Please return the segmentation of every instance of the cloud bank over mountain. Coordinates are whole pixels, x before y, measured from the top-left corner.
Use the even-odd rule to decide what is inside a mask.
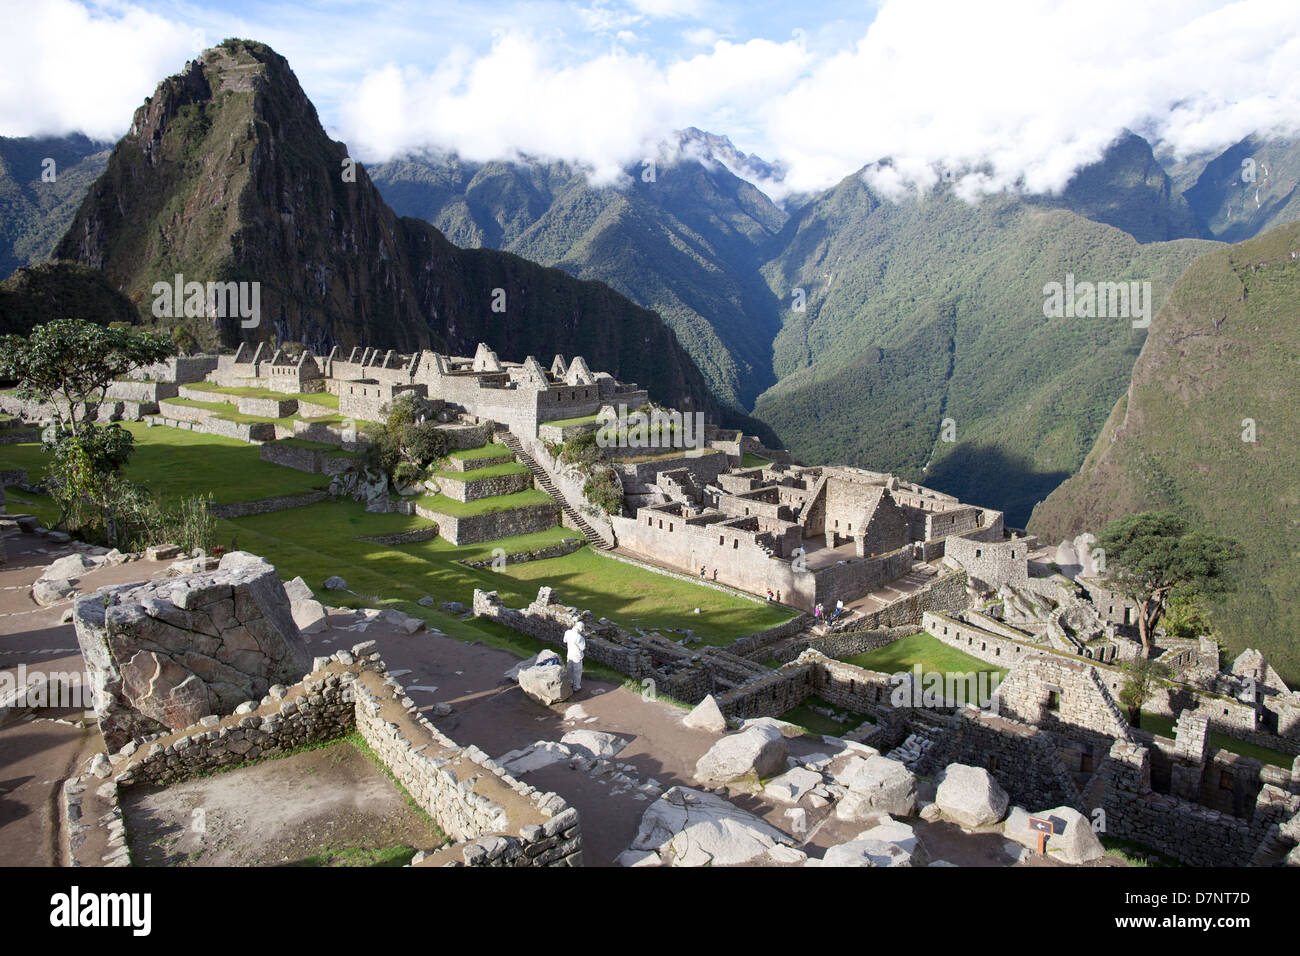
[[[226,31],[271,41],[293,61],[328,126],[367,162],[419,150],[454,151],[472,161],[529,156],[578,162],[599,182],[616,182],[626,168],[656,156],[671,131],[691,126],[727,133],[739,148],[783,164],[784,183],[759,183],[771,193],[825,188],[867,163],[888,159],[871,171],[872,184],[886,194],[932,185],[947,169],[967,196],[1016,186],[1034,192],[1059,190],[1078,167],[1097,160],[1121,130],[1136,129],[1180,156],[1226,146],[1252,132],[1287,135],[1300,129],[1300,7],[1291,0],[1015,0],[990,7],[957,0],[888,0],[848,20],[803,10],[808,29],[702,0],[597,0],[588,4],[488,5],[476,18],[453,2],[437,11],[393,0],[375,7],[374,17],[341,16],[335,4],[290,9],[276,4],[218,11],[145,0],[86,6],[65,0],[21,7],[0,105],[0,135],[81,131],[100,137],[119,134],[156,77],[177,69],[201,38],[213,43]],[[114,50],[113,69],[105,69],[102,51]]]

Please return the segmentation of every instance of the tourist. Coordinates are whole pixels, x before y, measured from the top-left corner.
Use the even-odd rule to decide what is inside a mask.
[[[766,598],[769,603],[774,600],[774,593],[769,587],[766,591]]]
[[[564,641],[566,648],[567,668],[574,692],[581,690],[583,660],[586,644],[585,637],[583,633],[584,626],[581,620],[575,620],[573,624],[564,634]]]
[[[814,608],[814,613],[815,623],[819,624],[822,623],[823,606],[819,601]]]
[[[707,576],[707,571],[706,566],[702,565],[700,569],[700,575],[701,579],[705,579]]]
[[[833,615],[831,619],[832,623],[838,622],[843,615],[844,607],[842,599],[836,601],[836,607]]]

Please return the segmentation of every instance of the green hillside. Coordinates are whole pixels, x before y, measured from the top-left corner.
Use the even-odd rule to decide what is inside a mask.
[[[1215,604],[1214,623],[1233,654],[1249,646],[1262,650],[1287,681],[1300,685],[1300,547],[1296,545],[1300,511],[1300,327],[1296,304],[1300,299],[1300,224],[1292,223],[1240,244],[1209,252],[1189,266],[1153,323],[1126,394],[1120,398],[1079,474],[1065,483],[1034,511],[1029,528],[1050,541],[1099,528],[1114,517],[1149,508],[1173,508],[1202,527],[1235,537],[1247,548],[1237,593]],[[1242,441],[1251,418],[1256,441]]]
[[[774,344],[774,362],[781,381],[762,395],[755,408],[797,456],[810,461],[834,460],[892,471],[969,500],[1005,509],[1011,524],[1024,524],[1033,505],[1078,468],[1124,386],[1144,336],[1125,318],[1043,318],[1044,285],[1073,273],[1079,281],[1148,281],[1157,307],[1185,265],[1210,244],[1198,240],[1140,244],[1131,236],[1063,209],[1049,209],[1003,194],[971,206],[944,187],[922,199],[882,202],[856,174],[797,213],[777,240],[783,251],[762,269],[772,290],[784,303],[785,323]],[[943,418],[955,422],[956,442],[940,441]],[[872,367],[870,389],[853,374],[865,364]],[[803,289],[807,308],[795,312],[795,289]]]
[[[107,165],[110,144],[93,141],[79,133],[61,137],[0,137],[0,280],[18,269],[47,259],[67,228],[91,184]]]

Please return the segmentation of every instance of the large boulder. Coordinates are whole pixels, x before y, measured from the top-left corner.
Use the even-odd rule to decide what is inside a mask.
[[[851,841],[828,848],[819,865],[829,867],[909,867],[922,864],[925,859],[925,853],[911,826],[897,821],[886,820],[860,833]]]
[[[683,718],[683,724],[689,728],[718,733],[726,732],[727,727],[726,720],[719,707],[713,695],[709,694]]]
[[[301,633],[306,634],[314,634],[326,630],[328,626],[328,614],[323,604],[316,599],[310,588],[300,576],[284,584],[286,594],[290,602],[291,614]]]
[[[994,824],[1000,821],[1006,813],[1009,802],[1009,796],[986,769],[953,763],[949,765],[940,777],[935,801],[945,817],[966,828],[974,828]]]
[[[1105,851],[1088,818],[1068,805],[1033,814],[1034,817],[1051,819],[1055,831],[1047,837],[1045,849],[1049,858],[1071,865],[1078,865],[1101,858]],[[1007,838],[1036,851],[1038,844],[1038,832],[1029,828],[1030,813],[1016,805],[1008,816],[1003,828],[1003,833]]]
[[[620,859],[626,865],[719,866],[744,864],[767,857],[775,847],[791,843],[791,838],[760,818],[735,806],[719,795],[683,787],[672,787],[647,809],[628,851]]]
[[[610,733],[586,730],[577,730],[564,733],[560,742],[569,748],[571,754],[591,759],[609,759],[619,754],[627,745],[627,740]]]
[[[836,810],[840,819],[861,820],[871,813],[886,813],[896,816],[910,816],[915,810],[917,791],[915,775],[902,763],[879,755],[864,757],[853,756],[835,776],[836,782],[848,789]]]
[[[59,603],[78,589],[75,582],[67,579],[42,577],[33,583],[32,594],[35,601],[40,605],[46,607]]]
[[[552,652],[543,651],[533,665],[521,668],[517,672],[516,678],[521,689],[529,696],[548,706],[566,700],[573,695],[572,681],[565,666],[558,656]]]
[[[703,782],[728,782],[752,776],[763,778],[774,776],[785,769],[787,753],[785,740],[779,729],[769,725],[753,725],[737,733],[719,739],[696,763],[695,778]]]
[[[101,731],[110,751],[119,749],[133,737],[187,727],[206,715],[229,715],[244,701],[261,699],[274,684],[295,684],[310,669],[311,659],[292,616],[283,585],[269,562],[224,561],[216,571],[109,587],[76,600],[73,621],[91,683]]]

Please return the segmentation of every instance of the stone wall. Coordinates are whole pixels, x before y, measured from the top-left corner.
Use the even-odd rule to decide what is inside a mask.
[[[461,502],[470,502],[486,498],[511,494],[531,488],[533,484],[533,476],[526,469],[516,473],[496,475],[483,478],[460,478],[442,475],[433,480],[437,485],[440,492],[448,497]],[[468,476],[474,472],[463,472]]]
[[[277,687],[260,702],[250,700],[229,718],[210,717],[177,733],[134,739],[111,757],[117,786],[166,785],[200,774],[216,772],[252,760],[286,754],[308,743],[335,739],[356,730],[380,762],[454,842],[425,858],[419,865],[522,866],[579,866],[583,860],[579,816],[557,794],[539,791],[510,776],[477,747],[459,747],[421,716],[400,685],[388,675],[372,640],[317,660],[315,669],[293,687]]]
[[[226,519],[248,516],[310,505],[324,500],[329,496],[327,491],[321,490],[292,495],[280,496],[252,501],[213,505],[208,509],[214,517]]]
[[[503,560],[506,565],[566,556],[582,548],[586,542],[581,538],[568,538],[559,543],[542,548],[529,551],[509,553],[504,556]],[[459,562],[467,567],[474,568],[493,568],[496,558],[488,558],[483,560]]]
[[[541,503],[482,515],[457,516],[444,513],[420,504],[416,504],[416,513],[437,522],[443,538],[455,545],[474,544],[543,531],[558,524],[560,512],[558,506],[553,503]]]

